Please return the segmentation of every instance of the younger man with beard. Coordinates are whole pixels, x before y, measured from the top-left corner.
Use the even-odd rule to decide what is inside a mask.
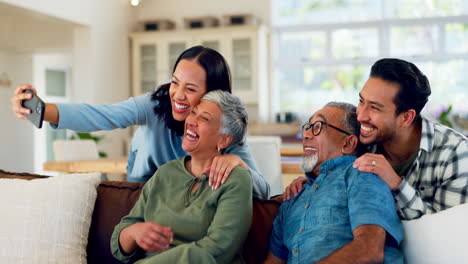
[[[370,262],[403,263],[403,257],[398,247],[403,235],[401,223],[397,215],[391,191],[385,183],[376,175],[360,171],[352,167],[355,157],[358,140],[357,135],[359,129],[354,106],[344,103],[330,103],[315,113],[303,127],[303,141],[304,157],[302,166],[309,180],[298,194],[290,200],[283,203],[273,225],[273,229],[270,240],[270,251],[264,263],[314,263],[320,261],[337,263],[360,262]]]
[[[367,153],[356,160],[354,166],[361,171],[376,173],[392,190],[400,218],[407,220],[418,218],[425,214],[435,213],[466,202],[468,193],[468,139],[461,134],[445,126],[435,123],[420,115],[422,109],[426,103],[431,92],[429,83],[425,75],[412,63],[398,59],[381,59],[374,64],[371,69],[370,77],[360,92],[360,100],[357,109],[357,118],[361,125],[360,132],[360,142],[367,145],[371,145],[371,153]]]

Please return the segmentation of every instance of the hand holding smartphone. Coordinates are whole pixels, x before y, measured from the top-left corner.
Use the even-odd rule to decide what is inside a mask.
[[[34,93],[30,90],[24,90],[25,93],[30,93],[32,94],[32,98],[27,100],[23,100],[22,102],[22,106],[31,110],[31,114],[25,114],[25,115],[37,128],[41,128],[43,123],[45,108],[45,103]]]

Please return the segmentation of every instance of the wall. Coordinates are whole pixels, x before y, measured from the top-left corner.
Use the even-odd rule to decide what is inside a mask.
[[[16,118],[12,113],[10,99],[15,87],[18,83],[17,79],[26,82],[32,82],[32,57],[28,54],[22,54],[0,51],[0,72],[7,72],[12,82],[12,86],[8,88],[0,87],[0,122],[2,128],[0,134],[0,169],[12,171],[33,172],[33,159],[34,147],[32,133],[33,135],[33,126],[28,122]]]
[[[47,0],[0,0],[1,3],[17,6],[70,22],[76,25],[73,29],[71,51],[73,64],[72,75],[72,102],[101,103],[112,103],[126,99],[130,95],[129,66],[129,46],[128,35],[130,31],[130,27],[133,23],[133,10],[128,0],[69,0],[65,1]],[[33,171],[31,162],[33,155],[26,144],[20,144],[27,136],[31,137],[33,133],[29,124],[25,121],[15,119],[11,113],[10,99],[13,89],[0,90],[0,102],[2,127],[11,127],[1,132],[0,138],[8,138],[10,142],[14,142],[16,147],[10,149],[4,148],[6,142],[1,142],[0,157],[9,156],[9,161],[25,159],[25,162],[8,164],[1,159],[0,168],[7,168],[16,171]],[[112,156],[120,156],[124,154],[124,146],[128,131],[117,131],[107,132],[104,144],[104,150]],[[18,83],[31,82],[31,77],[19,76],[13,82]],[[63,48],[55,46],[47,52],[63,51]],[[24,127],[29,129],[25,137],[21,132]],[[0,62],[2,66],[7,61],[2,58]],[[24,35],[18,39],[28,39]],[[9,60],[17,61],[17,58],[9,58]],[[21,68],[28,68],[24,64]]]

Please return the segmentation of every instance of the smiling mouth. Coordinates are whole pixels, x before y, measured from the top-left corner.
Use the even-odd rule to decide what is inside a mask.
[[[186,132],[186,138],[190,140],[190,141],[194,141],[198,139],[199,138],[198,134],[189,129],[187,129]]]
[[[182,113],[188,110],[189,108],[189,106],[188,105],[180,104],[174,101],[174,106],[173,108],[176,112],[181,113]]]
[[[360,128],[361,132],[361,135],[365,135],[364,136],[369,134],[376,129],[374,126],[366,124],[361,124]]]
[[[304,154],[309,154],[313,152],[316,152],[317,150],[317,148],[306,146],[308,147],[304,147]]]

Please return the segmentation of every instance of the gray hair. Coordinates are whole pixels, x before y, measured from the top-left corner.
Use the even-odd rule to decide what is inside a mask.
[[[231,135],[233,139],[230,145],[241,144],[244,137],[246,133],[248,122],[248,115],[244,105],[239,97],[225,91],[219,90],[214,90],[209,92],[202,97],[201,101],[208,101],[213,102],[218,104],[221,109],[223,113],[221,133],[224,134]]]
[[[343,118],[342,123],[345,127],[347,131],[359,137],[359,133],[360,127],[358,120],[357,122],[356,106],[353,105],[348,103],[342,102],[329,102],[323,107],[333,107],[338,108],[344,110],[345,114]]]

